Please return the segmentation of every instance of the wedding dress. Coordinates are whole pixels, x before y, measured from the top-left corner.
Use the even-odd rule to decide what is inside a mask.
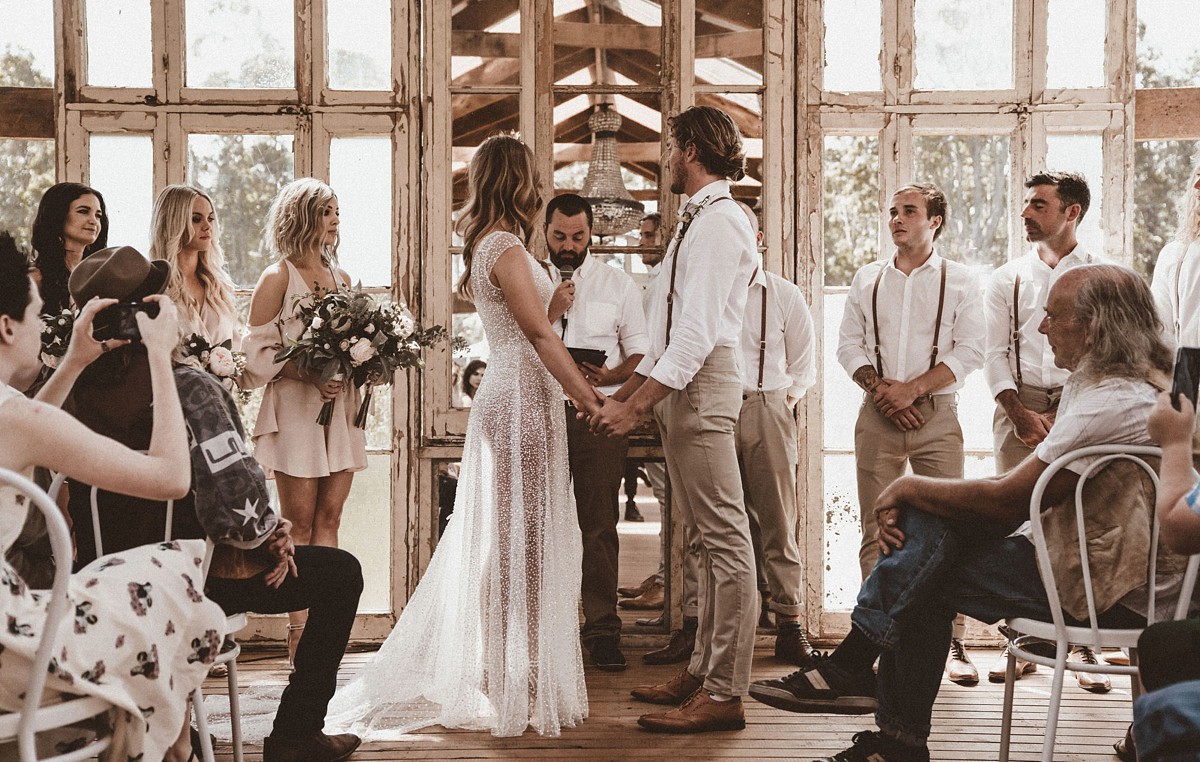
[[[581,571],[581,539],[570,484],[562,391],[514,320],[501,291],[488,280],[494,263],[507,248],[523,243],[511,233],[492,233],[481,239],[473,259],[471,281],[475,302],[491,349],[487,373],[475,396],[468,422],[454,511],[420,583],[383,646],[358,677],[333,697],[326,725],[373,740],[391,740],[408,731],[432,725],[492,731],[495,736],[519,736],[528,726],[549,737],[587,717],[587,701],[578,630],[578,605]],[[539,264],[526,253],[536,287],[547,306],[554,284]]]

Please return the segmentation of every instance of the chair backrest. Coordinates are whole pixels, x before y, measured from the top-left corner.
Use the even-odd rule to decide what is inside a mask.
[[[35,742],[35,721],[47,678],[49,664],[56,647],[62,627],[67,623],[71,611],[68,589],[71,570],[70,560],[72,556],[70,538],[65,520],[54,501],[32,481],[17,473],[6,469],[0,469],[0,485],[14,488],[26,496],[44,515],[53,554],[56,560],[51,597],[48,603],[41,641],[36,650],[18,724],[18,749],[21,759],[36,759]]]
[[[104,555],[101,528],[98,496],[100,491],[96,486],[90,486],[90,506],[96,559]],[[174,512],[174,500],[166,500],[164,542],[172,540],[172,536]]]
[[[1036,483],[1030,499],[1030,519],[1039,568],[1049,601],[1053,622],[1060,638],[1066,638],[1066,629],[1057,580],[1054,575],[1050,551],[1041,519],[1043,495],[1052,478],[1070,464],[1085,458],[1095,459],[1079,477],[1074,494],[1075,521],[1084,591],[1087,604],[1089,621],[1097,651],[1100,643],[1098,616],[1089,558],[1085,520],[1084,491],[1088,480],[1116,461],[1131,461],[1144,472],[1157,492],[1159,483],[1158,474],[1146,458],[1161,458],[1161,451],[1159,447],[1128,445],[1096,445],[1072,451],[1057,459],[1047,467]],[[1152,501],[1146,519],[1151,522],[1149,556],[1147,567],[1148,624],[1153,624],[1156,614],[1156,582],[1158,570],[1159,518]],[[1189,559],[1173,618],[1177,619],[1186,617],[1200,563],[1200,554]]]

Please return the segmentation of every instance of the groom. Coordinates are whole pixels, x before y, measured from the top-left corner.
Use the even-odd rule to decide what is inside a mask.
[[[673,193],[687,194],[689,201],[683,208],[659,275],[647,293],[647,325],[651,348],[635,372],[591,420],[594,431],[623,437],[643,418],[653,412],[661,431],[670,484],[677,486],[674,504],[681,512],[689,543],[700,555],[698,631],[689,666],[665,684],[633,690],[634,699],[679,708],[640,717],[639,725],[652,732],[691,733],[745,728],[742,698],[748,692],[756,614],[756,579],[748,519],[744,505],[733,432],[741,405],[742,386],[736,357],[748,287],[757,262],[754,230],[731,196],[729,181],[743,178],[745,162],[741,136],[729,114],[709,106],[695,106],[669,119],[670,137],[667,164]]]

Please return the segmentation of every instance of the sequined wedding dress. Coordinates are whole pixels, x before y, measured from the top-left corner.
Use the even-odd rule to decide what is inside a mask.
[[[487,372],[471,407],[453,515],[414,594],[379,652],[355,680],[337,693],[330,704],[327,732],[354,732],[368,740],[385,740],[430,725],[491,731],[496,736],[519,736],[528,727],[551,737],[587,716],[587,701],[578,631],[578,604],[581,570],[581,541],[570,484],[562,391],[514,320],[501,291],[488,280],[498,256],[521,240],[509,233],[491,233],[480,241],[473,262],[471,280],[475,301],[490,347]],[[547,306],[554,289],[549,277],[530,255],[526,255],[537,289]]]

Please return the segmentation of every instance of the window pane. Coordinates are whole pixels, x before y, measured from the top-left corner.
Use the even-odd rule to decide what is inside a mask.
[[[6,231],[13,235],[20,246],[28,248],[30,244],[32,225],[42,194],[55,182],[55,142],[50,140],[0,139],[0,231]]]
[[[1046,168],[1055,171],[1081,172],[1087,180],[1091,196],[1089,210],[1077,230],[1077,237],[1081,245],[1090,252],[1104,254],[1104,239],[1100,224],[1102,218],[1103,168],[1102,136],[1098,134],[1086,135],[1048,135]]]
[[[879,140],[872,136],[826,136],[824,143],[824,188],[823,197],[825,286],[849,286],[854,274],[861,266],[878,258],[879,202],[878,198],[879,176]]]
[[[746,176],[731,186],[734,197],[756,207],[762,191],[763,128],[761,95],[754,93],[698,93],[695,97],[696,104],[716,107],[729,114],[741,133],[746,157]]]
[[[452,169],[453,177],[452,208],[459,209],[465,201],[467,168],[476,148],[485,138],[502,131],[519,129],[519,97],[514,95],[473,94],[452,96],[453,121],[452,126]]]
[[[863,392],[851,379],[836,358],[836,352],[839,342],[839,333],[848,293],[841,291],[824,294],[823,358],[823,447],[827,449],[854,450],[854,424],[864,397]]]
[[[824,89],[828,91],[877,91],[881,89],[880,57],[881,35],[881,0],[842,0],[838,2],[823,3],[825,18],[824,61]]]
[[[559,84],[659,84],[661,72],[660,36],[662,21],[660,4],[643,0],[619,3],[592,3],[579,0],[554,0],[555,23],[552,32],[554,41],[555,81]],[[697,45],[702,47],[700,32],[697,32]],[[697,60],[697,73],[701,64]]]
[[[1179,227],[1180,205],[1188,195],[1196,192],[1190,189],[1193,168],[1200,157],[1200,141],[1165,140],[1137,142],[1135,148],[1134,268],[1148,278],[1152,276],[1154,264],[1162,248],[1173,239]]]
[[[489,0],[489,2],[459,3],[451,18],[451,78],[454,85],[518,84],[520,65],[520,18],[517,0]]]
[[[89,184],[103,194],[110,222],[108,237],[109,246],[131,245],[144,254],[148,253],[150,219],[153,202],[153,142],[151,136],[129,135],[92,135],[90,139],[90,161]]]
[[[1162,87],[1195,86],[1200,79],[1200,55],[1196,48],[1196,41],[1200,34],[1200,17],[1193,8],[1185,8],[1176,0],[1137,0],[1138,23],[1138,87]]]
[[[856,481],[855,457],[851,454],[832,454],[824,456],[824,497],[825,515],[824,538],[824,608],[828,611],[847,611],[853,609],[862,580],[858,560],[858,554],[862,533]],[[854,421],[857,414],[856,408],[848,423]]]
[[[226,258],[226,269],[239,287],[253,288],[265,266],[273,259],[263,234],[270,204],[279,190],[294,178],[293,136],[289,135],[211,135],[193,134],[188,136],[188,181],[205,190],[213,198],[220,226],[220,239]]]
[[[927,90],[974,90],[1005,89],[1013,87],[1012,36],[1013,19],[1012,0],[977,0],[968,4],[956,0],[916,0],[915,15],[915,88]]]
[[[697,3],[695,25],[695,81],[715,84],[760,85],[763,81],[763,0],[744,0],[739,3],[706,4],[706,8]]]
[[[186,4],[186,26],[187,48],[186,85],[190,87],[225,88],[295,88],[294,59],[294,39],[295,11],[293,0],[257,0],[253,3],[227,3],[220,0],[189,0]]]
[[[388,453],[376,454],[367,455],[367,470],[356,473],[342,516],[339,538],[340,546],[358,559],[362,565],[364,588],[358,607],[360,613],[390,613],[391,565],[391,510],[392,502],[390,476],[391,457]]]
[[[150,3],[145,0],[90,0],[86,5],[87,43],[87,84],[103,87],[152,87],[151,17]]]
[[[391,284],[393,246],[391,241],[392,219],[392,142],[389,136],[332,138],[330,149],[330,183],[338,196],[340,220],[338,256],[341,264],[355,283],[360,282],[367,286],[387,286]]]
[[[948,202],[948,218],[935,246],[939,255],[988,271],[1006,262],[1009,258],[1008,199],[1010,163],[1010,138],[1006,135],[952,135],[948,136],[918,136],[914,140],[912,181],[933,181],[944,191]]]
[[[1048,11],[1048,28],[1047,87],[1052,88],[1083,88],[1104,86],[1104,50],[1107,14],[1101,11],[1093,0],[1050,0]]]
[[[7,23],[0,26],[0,87],[49,87],[53,85],[55,64],[53,16],[53,4],[44,0],[8,0],[5,4],[5,14],[11,19],[19,19],[19,23]]]
[[[328,84],[332,89],[355,90],[391,90],[391,3],[387,0],[327,0]]]

